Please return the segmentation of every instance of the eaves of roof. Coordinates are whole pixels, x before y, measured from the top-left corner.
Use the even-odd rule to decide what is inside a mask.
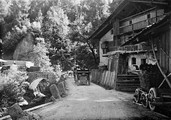
[[[161,27],[170,21],[169,20],[168,18],[171,16],[171,12],[167,14],[166,15],[163,19],[162,19],[155,23],[149,26],[148,26],[141,31],[136,35],[128,40],[128,41],[121,45],[121,47],[126,45],[130,45],[137,44],[141,42],[143,42],[148,39],[139,40],[136,38],[141,38],[141,37],[150,33],[154,30],[155,30]]]
[[[99,35],[106,34],[102,31],[110,31],[108,30],[112,29],[112,21],[120,12],[125,6],[126,5],[129,3],[129,0],[122,0],[120,4],[119,3],[118,7],[116,7],[113,13],[99,26],[101,27],[98,27],[95,31],[88,39],[89,40],[94,39],[99,37]],[[101,33],[103,34],[100,34]]]
[[[152,1],[144,0],[122,0],[118,6],[119,7],[116,7],[112,14],[99,26],[101,27],[98,27],[95,31],[88,39],[89,40],[98,39],[100,38],[105,34],[111,29],[112,29],[112,22],[119,14],[125,7],[127,5],[131,2],[140,2],[149,4],[149,3],[153,4],[151,3],[158,4],[162,4],[166,5],[167,3],[160,1],[156,0]],[[164,0],[168,2],[170,0]]]

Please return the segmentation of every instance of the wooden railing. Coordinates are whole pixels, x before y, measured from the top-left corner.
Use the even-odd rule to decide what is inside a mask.
[[[164,16],[162,15],[160,16],[154,17],[149,19],[143,20],[133,24],[119,27],[119,30],[120,34],[121,34],[133,31],[141,29],[147,27],[147,26],[157,22],[158,21]]]
[[[110,51],[117,51],[130,52],[138,52],[152,49],[150,48],[151,47],[144,44],[139,44],[137,45],[132,45],[121,47],[115,46],[110,49]]]

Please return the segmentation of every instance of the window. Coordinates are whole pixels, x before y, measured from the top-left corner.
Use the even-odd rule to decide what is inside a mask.
[[[106,49],[101,49],[103,50],[103,54],[107,54],[108,50]]]
[[[141,63],[142,65],[146,64],[146,59],[141,59]]]
[[[136,64],[136,58],[134,57],[132,57],[132,64]]]
[[[114,30],[112,28],[111,33],[112,34],[113,34]]]
[[[132,20],[130,20],[129,23],[130,26],[132,24]]]
[[[151,13],[147,14],[147,19],[148,19],[152,16],[149,14]]]
[[[108,46],[109,48],[109,43],[110,42],[106,41],[101,44],[102,51],[103,49],[103,54],[105,54],[110,51],[109,50]]]

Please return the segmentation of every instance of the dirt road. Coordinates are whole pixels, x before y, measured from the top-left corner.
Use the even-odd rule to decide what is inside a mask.
[[[67,97],[50,105],[43,108],[37,110],[32,112],[37,113],[44,117],[45,120],[95,120],[93,119],[100,120],[109,120],[107,119],[114,120],[165,120],[168,119],[159,114],[155,113],[143,108],[142,106],[139,106],[132,103],[132,94],[120,92],[113,90],[106,90],[103,88],[94,84],[92,84],[89,86],[77,86],[74,82],[73,78],[69,78],[67,81],[69,90],[68,95]]]

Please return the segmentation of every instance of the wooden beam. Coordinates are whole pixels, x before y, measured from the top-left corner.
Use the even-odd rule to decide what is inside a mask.
[[[164,79],[167,83],[170,89],[171,87],[171,83],[167,77],[166,75],[161,68],[157,59],[156,54],[154,48],[154,41],[152,44],[152,49],[154,57],[156,61],[158,67],[160,71],[164,78]],[[160,85],[159,85],[158,88],[162,86]],[[162,83],[164,82],[163,80]]]
[[[166,5],[168,5],[168,3],[159,1],[159,2],[151,0],[152,1],[142,0],[129,0],[129,1],[138,3],[142,3],[153,4]]]
[[[141,7],[134,4],[133,5],[133,6],[136,10],[141,11],[143,11]]]

